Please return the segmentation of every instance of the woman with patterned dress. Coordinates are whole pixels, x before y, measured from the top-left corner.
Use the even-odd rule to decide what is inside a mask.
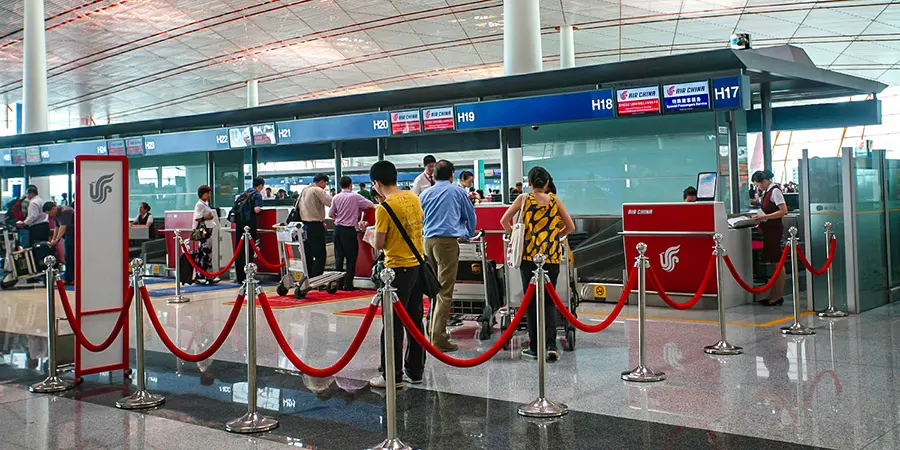
[[[192,255],[193,259],[203,270],[208,272],[212,271],[213,265],[212,259],[214,230],[218,226],[216,214],[209,205],[212,189],[209,185],[203,185],[198,188],[198,195],[199,199],[195,206],[193,217],[196,229],[199,223],[211,230],[209,231],[207,239],[199,241]],[[195,271],[194,276],[194,281],[201,284],[210,284],[220,282],[219,278],[208,278]]]

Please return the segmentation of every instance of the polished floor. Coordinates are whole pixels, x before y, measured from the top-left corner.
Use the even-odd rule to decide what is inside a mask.
[[[827,322],[809,315],[802,320],[817,328],[819,334],[804,338],[781,337],[777,329],[790,323],[791,304],[773,308],[748,305],[728,310],[729,340],[745,348],[745,355],[723,358],[708,357],[701,349],[719,339],[714,312],[649,309],[647,365],[668,374],[666,382],[644,385],[621,382],[619,373],[636,365],[637,331],[634,308],[627,306],[620,321],[596,336],[579,332],[576,348],[548,367],[548,398],[568,404],[572,411],[567,417],[546,422],[524,420],[516,414],[516,404],[533,400],[537,392],[537,364],[516,358],[525,336],[517,336],[511,348],[480,367],[459,370],[429,359],[424,384],[403,390],[398,399],[400,438],[422,449],[568,449],[609,448],[760,449],[774,448],[900,449],[900,305],[896,304],[849,318]],[[45,355],[46,309],[42,290],[20,290],[0,292],[0,448],[196,448],[199,441],[213,448],[284,448],[284,444],[302,448],[343,450],[371,446],[384,439],[383,393],[367,388],[365,381],[377,374],[379,326],[373,327],[358,356],[337,377],[321,380],[298,375],[276,345],[260,313],[258,323],[260,408],[283,422],[278,430],[251,438],[221,432],[225,422],[240,415],[246,407],[244,316],[214,360],[196,364],[182,363],[168,353],[148,325],[144,334],[148,350],[148,389],[166,394],[168,401],[163,407],[146,413],[124,412],[111,407],[127,388],[121,373],[90,376],[78,389],[55,397],[26,393],[27,385],[41,379],[42,359]],[[334,313],[367,305],[368,298],[276,310],[278,321],[297,353],[312,365],[325,366],[339,359],[361,323],[361,318]],[[170,335],[189,351],[198,352],[218,335],[236,293],[233,289],[192,295],[189,304],[167,305],[162,298],[153,302]],[[452,332],[462,349],[456,357],[473,357],[492,343],[476,341],[477,327],[468,324]],[[584,304],[580,316],[588,322],[602,320],[610,305]]]

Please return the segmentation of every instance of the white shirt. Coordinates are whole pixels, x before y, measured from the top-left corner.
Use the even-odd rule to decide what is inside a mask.
[[[48,223],[48,215],[42,211],[45,202],[40,196],[34,196],[28,203],[27,215],[24,221],[23,220],[25,226],[31,226],[43,223]]]
[[[776,206],[779,206],[786,203],[786,202],[781,189],[775,189],[772,193],[770,199]],[[770,190],[774,189],[777,186],[773,183],[762,193],[761,199],[765,197],[766,193]],[[760,204],[761,207],[761,201]]]
[[[428,175],[424,172],[419,175],[415,179],[413,184],[411,187],[411,191],[417,195],[421,195],[424,190],[431,187],[436,181],[434,174]]]
[[[207,216],[211,214],[213,217],[213,219],[205,221],[205,226],[213,228],[216,226],[216,216],[215,212],[211,209],[207,202],[199,199],[195,206],[193,217],[194,222],[196,227],[197,220],[203,217]]]

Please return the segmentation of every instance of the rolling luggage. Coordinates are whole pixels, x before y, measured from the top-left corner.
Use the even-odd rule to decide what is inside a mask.
[[[38,273],[47,269],[44,260],[46,256],[51,256],[57,257],[56,249],[47,242],[36,243],[32,248],[32,257],[34,261],[34,265]]]
[[[189,257],[188,255],[183,253],[180,257],[179,266],[179,272],[178,276],[182,284],[187,284],[192,285],[194,282],[194,271],[193,267],[188,259]]]

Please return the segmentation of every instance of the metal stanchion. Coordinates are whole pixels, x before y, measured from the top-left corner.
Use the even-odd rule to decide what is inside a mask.
[[[792,279],[792,293],[794,309],[794,320],[793,324],[787,327],[781,327],[781,334],[792,335],[812,335],[816,333],[813,329],[806,326],[800,323],[800,303],[799,280],[799,270],[797,249],[798,241],[797,233],[798,231],[796,227],[791,227],[789,230],[790,237],[789,241],[791,257]]]
[[[182,253],[181,248],[183,241],[180,230],[174,230],[175,252],[175,292],[174,296],[167,299],[167,303],[172,304],[186,303],[191,300],[183,295],[182,296],[181,287],[182,281],[180,278],[180,268],[181,262],[180,262]]]
[[[818,314],[819,317],[828,318],[836,318],[847,317],[848,314],[835,308],[833,285],[833,262],[827,269],[827,281],[828,303],[828,308]],[[826,222],[824,226],[825,227],[826,243],[826,257],[830,255],[830,247],[833,240],[834,239],[831,222]]]
[[[245,265],[246,279],[240,293],[246,293],[247,311],[247,343],[248,393],[248,412],[239,418],[227,422],[226,431],[245,434],[269,431],[278,427],[279,423],[276,419],[265,416],[259,413],[257,409],[257,393],[256,334],[256,304],[257,296],[262,292],[256,280],[257,266],[253,262]],[[245,246],[249,243],[245,242]]]
[[[136,258],[131,262],[132,275],[131,284],[134,290],[134,296],[133,307],[135,311],[136,368],[137,390],[131,396],[123,398],[117,401],[116,406],[121,409],[140,409],[156,407],[166,402],[164,396],[148,392],[145,387],[146,377],[144,359],[143,306],[140,291],[144,284],[142,277],[144,262],[140,258]],[[127,340],[123,345],[128,345]]]
[[[645,255],[647,248],[646,243],[639,243],[636,248],[639,254],[636,260],[638,283],[638,314],[639,356],[638,367],[630,371],[622,373],[621,378],[626,381],[641,382],[656,382],[666,380],[666,375],[662,372],[656,372],[645,366],[646,360],[646,280],[646,270],[649,265],[649,260]]]
[[[47,295],[48,353],[47,368],[48,366],[48,374],[47,378],[40,382],[30,386],[29,390],[34,393],[52,393],[65,391],[74,388],[74,383],[63,379],[58,376],[57,358],[56,355],[57,333],[55,305],[55,288],[56,290],[57,261],[56,257],[49,255],[44,258],[44,262],[46,266],[45,275],[45,279]]]
[[[545,285],[548,281],[548,276],[544,269],[545,259],[544,255],[538,253],[533,260],[537,267],[531,282],[535,285],[536,316],[537,328],[537,346],[539,396],[535,401],[518,407],[518,414],[526,417],[545,418],[559,417],[568,413],[568,407],[564,404],[556,403],[545,398],[546,382],[547,346],[545,306],[546,302],[546,296]]]
[[[395,370],[396,364],[394,352],[394,304],[398,299],[395,289],[392,285],[396,275],[392,269],[386,268],[379,273],[384,286],[380,289],[373,302],[381,301],[384,324],[384,377],[386,384],[385,402],[387,425],[387,438],[382,442],[367,450],[413,450],[410,446],[402,442],[397,436],[396,397],[396,379]]]
[[[716,257],[717,297],[719,318],[720,335],[720,341],[713,345],[704,348],[705,354],[718,355],[738,355],[743,353],[742,347],[735,346],[727,342],[726,333],[726,322],[724,296],[724,278],[723,261],[725,254],[725,250],[722,246],[723,235],[717,233],[713,237],[715,242],[714,253]]]

